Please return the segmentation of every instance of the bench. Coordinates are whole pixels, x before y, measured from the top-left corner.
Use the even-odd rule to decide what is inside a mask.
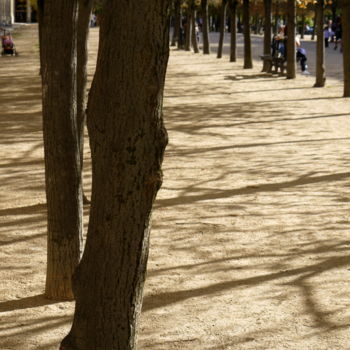
[[[285,70],[286,70],[286,61],[285,57],[281,57],[269,55],[262,55],[260,57],[263,62],[263,71],[267,72],[268,73],[273,73],[278,74],[279,72],[282,76],[283,75]]]

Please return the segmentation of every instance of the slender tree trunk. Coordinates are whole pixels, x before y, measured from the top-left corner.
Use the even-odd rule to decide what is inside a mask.
[[[316,24],[317,32],[317,38],[316,71],[316,81],[313,87],[324,87],[326,79],[325,72],[325,50],[324,33],[323,29],[324,9],[324,0],[318,0],[316,6],[317,16],[317,26]]]
[[[301,31],[300,36],[301,34],[301,39],[304,39],[305,27],[305,15],[303,12],[301,19],[302,17],[301,24]]]
[[[314,20],[314,24],[313,31],[311,36],[311,40],[314,40],[315,38],[315,34],[317,30],[317,23],[318,21],[317,16],[317,12],[315,9]]]
[[[254,17],[254,34],[256,35],[258,34],[259,20],[259,15],[257,12]]]
[[[349,23],[350,15],[350,2],[343,0],[342,7],[342,28],[343,32],[342,37],[343,56],[344,78],[344,97],[350,97],[350,21]]]
[[[250,25],[250,4],[249,0],[243,0],[243,10],[244,42],[244,69],[249,69],[253,68],[252,55],[251,46]]]
[[[271,25],[272,25],[271,21],[272,7],[272,0],[264,0],[264,14],[265,18],[264,29],[264,55],[270,55],[271,53],[271,44],[272,44],[271,40],[272,34]],[[267,62],[264,62],[264,65],[262,71],[265,72],[267,71]]]
[[[295,33],[295,25],[296,9],[296,5],[295,0],[288,0],[287,3],[287,60],[287,79],[295,79],[296,75],[296,54]]]
[[[279,1],[277,0],[276,3],[275,19],[274,28],[274,34],[275,36],[278,32],[278,27],[279,15],[280,17],[279,12]]]
[[[191,38],[192,44],[194,51],[194,53],[199,53],[198,42],[196,30],[196,12],[195,7],[194,0],[192,0],[191,9]]]
[[[237,1],[235,0],[230,0],[229,4],[230,16],[231,27],[230,46],[230,62],[236,62],[237,40]]]
[[[43,95],[43,125],[44,143],[48,230],[47,272],[45,294],[47,298],[58,300],[73,299],[71,280],[72,275],[80,259],[80,254],[82,230],[82,198],[80,157],[76,116],[76,61],[77,1],[58,2],[53,0],[48,0],[39,3],[40,8],[41,64]]]
[[[176,46],[177,41],[178,43],[180,29],[181,21],[181,1],[179,0],[175,0],[174,3],[174,15],[175,13],[174,20],[174,29],[172,37],[171,46]]]
[[[86,120],[86,95],[87,73],[88,50],[87,43],[89,31],[89,26],[92,7],[93,0],[79,0],[77,36],[77,125],[79,141],[81,171],[82,173],[83,168],[84,140],[84,131]],[[83,201],[86,205],[89,201],[83,193]]]
[[[186,17],[185,32],[185,49],[186,51],[190,51],[191,49],[191,31],[192,15],[191,10],[188,6],[186,13]]]
[[[335,23],[337,18],[337,14],[336,13],[338,5],[337,0],[333,0],[331,5],[332,17],[332,22]]]
[[[201,5],[203,20],[202,28],[203,44],[203,54],[210,54],[209,32],[209,28],[208,11],[208,0],[203,0],[201,1]]]
[[[76,305],[72,329],[61,345],[61,350],[131,350],[135,348],[149,246],[150,220],[154,199],[162,181],[161,166],[167,138],[162,117],[162,103],[169,39],[167,14],[169,2],[164,0],[139,0],[134,2],[114,0],[109,2],[108,10],[104,14],[100,29],[101,34],[97,67],[88,102],[87,119],[91,145],[93,180],[90,220],[84,255],[74,276],[74,293],[76,297]]]
[[[223,45],[225,29],[226,21],[226,12],[227,0],[222,0],[222,2],[220,10],[220,33],[218,47],[217,58],[222,58]]]

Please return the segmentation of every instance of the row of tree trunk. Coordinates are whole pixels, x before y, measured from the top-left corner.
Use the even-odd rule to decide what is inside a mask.
[[[217,58],[222,58],[223,46],[226,18],[226,13],[228,9],[231,24],[230,49],[230,62],[236,62],[236,50],[237,20],[237,7],[239,2],[236,0],[222,0],[220,10],[220,19],[219,38],[217,54]],[[315,87],[323,87],[326,81],[325,66],[324,31],[324,9],[325,5],[323,0],[317,0],[315,7],[315,25],[317,36],[317,49],[316,76]],[[296,4],[294,0],[287,0],[287,17],[286,15],[288,33],[287,34],[287,79],[294,79],[296,75],[295,38],[296,27],[295,23],[296,17]],[[250,30],[250,21],[251,17],[249,0],[243,0],[243,5],[242,10],[243,16],[242,20],[244,41],[244,69],[249,69],[253,67]],[[263,55],[270,55],[271,51],[272,23],[272,0],[264,0],[264,44]],[[349,40],[347,40],[349,21],[343,20],[343,27],[344,36],[343,40],[344,74],[344,97],[350,96],[349,77]],[[201,0],[201,8],[203,23],[202,31],[203,35],[203,54],[210,54],[208,15],[208,0]],[[191,18],[192,29],[187,28],[188,34],[191,30],[192,36],[192,43],[195,53],[199,53],[198,44],[194,32],[195,5],[193,0],[188,8],[186,17]],[[180,0],[175,0],[175,26],[173,38],[173,44],[175,45],[181,26],[181,11]],[[343,18],[348,18],[347,13],[350,2],[343,0],[339,4],[343,12]],[[188,39],[186,45],[186,50],[191,50],[191,43]],[[266,63],[262,70],[266,72],[267,68]],[[275,24],[279,17],[277,12]]]
[[[168,55],[168,13],[170,0],[139,0],[135,2],[110,1],[101,21],[99,49],[96,71],[87,104],[86,99],[86,73],[88,24],[93,0],[73,0],[65,3],[52,0],[39,0],[39,28],[41,68],[43,95],[43,121],[47,206],[48,210],[48,251],[46,297],[57,300],[76,299],[76,308],[72,329],[61,345],[61,350],[106,349],[134,349],[148,253],[152,205],[162,181],[161,165],[167,137],[162,118],[162,99]],[[82,169],[84,124],[86,116],[92,157],[92,192],[90,218],[85,248],[81,261],[82,247]],[[288,35],[288,67],[287,78],[295,78],[295,45],[294,38],[295,0],[288,0],[288,21],[291,35]],[[350,22],[343,20],[344,81],[344,96],[350,96]],[[252,68],[249,17],[249,0],[244,0],[245,68]],[[315,86],[323,86],[325,80],[323,46],[323,34],[319,32],[317,49],[322,60],[317,69],[322,79],[316,81]],[[234,24],[236,18],[237,0],[223,1],[221,16],[224,18],[227,5]],[[350,18],[350,3],[346,0],[342,4],[344,18]],[[266,16],[270,18],[271,0],[264,0]],[[317,9],[319,18],[323,18],[323,1],[319,0]],[[272,34],[266,29],[264,44],[266,51]],[[232,30],[231,45],[235,47],[236,30]],[[195,15],[186,23],[194,28]],[[203,0],[202,11],[207,11],[208,4]],[[229,56],[233,62],[236,58],[235,51]],[[205,46],[206,53],[210,53],[209,42]],[[264,24],[272,29],[267,19]],[[208,28],[208,23],[204,21],[203,28]],[[194,12],[194,2],[190,8]],[[317,28],[322,27],[320,20]]]

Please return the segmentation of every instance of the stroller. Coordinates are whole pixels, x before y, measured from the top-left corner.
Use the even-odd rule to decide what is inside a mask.
[[[2,45],[1,56],[9,55],[16,56],[18,55],[10,32],[5,30],[6,29],[1,28],[1,31],[3,31],[3,35],[1,35],[1,43]]]

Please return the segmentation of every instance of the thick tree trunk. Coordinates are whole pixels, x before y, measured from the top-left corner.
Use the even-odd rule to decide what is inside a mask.
[[[84,140],[84,131],[86,119],[86,95],[87,73],[88,50],[87,43],[88,38],[90,17],[92,8],[93,0],[79,0],[77,35],[77,123],[79,142],[81,169],[82,172],[83,168]],[[87,197],[83,194],[83,201],[85,204],[89,203]]]
[[[196,30],[196,12],[195,7],[194,0],[192,0],[191,9],[191,40],[194,52],[195,53],[199,53],[198,42],[198,40]]]
[[[343,1],[342,8],[343,13],[342,17],[343,19],[342,24],[343,36],[342,40],[343,54],[344,80],[344,97],[350,97],[350,21],[349,23],[350,15],[350,1]]]
[[[217,58],[222,58],[223,45],[224,37],[226,22],[226,12],[227,0],[222,0],[222,2],[220,10],[220,33],[218,47]]]
[[[208,11],[208,0],[203,0],[201,1],[201,5],[203,20],[202,28],[203,42],[203,54],[210,54],[209,32],[209,28]]]
[[[252,55],[251,45],[250,26],[250,4],[249,0],[243,0],[243,19],[244,41],[244,69],[249,69],[253,68]]]
[[[167,138],[162,119],[162,100],[168,53],[168,0],[140,0],[132,2],[115,0],[110,2],[102,20],[99,53],[97,67],[88,102],[87,121],[91,144],[93,180],[90,220],[85,251],[81,262],[74,276],[74,293],[76,297],[76,307],[71,331],[60,345],[62,350],[128,350],[135,349],[136,334],[141,307],[149,245],[150,221],[153,202],[162,181],[161,165]]]
[[[296,54],[295,33],[295,25],[296,9],[296,5],[295,0],[288,0],[287,3],[287,49],[287,79],[296,79]]]
[[[174,29],[172,37],[171,46],[176,46],[177,41],[178,43],[180,29],[181,23],[181,1],[179,0],[175,0],[174,3],[174,15],[175,13],[174,20]]]
[[[235,0],[230,0],[229,4],[230,16],[231,27],[230,44],[230,62],[236,62],[237,54],[236,56],[237,48],[237,1]]]
[[[318,0],[316,6],[317,16],[317,23],[316,27],[317,31],[317,40],[316,63],[316,79],[314,87],[324,87],[326,79],[325,72],[325,50],[324,33],[323,29],[324,9],[324,0]]]
[[[40,9],[41,63],[43,94],[43,124],[46,186],[48,225],[48,242],[46,288],[45,293],[47,298],[59,300],[73,299],[71,280],[72,275],[79,261],[81,244],[82,228],[82,198],[80,157],[76,119],[76,47],[77,1],[58,2],[53,0],[47,0],[39,4],[43,7]]]
[[[264,0],[264,14],[265,18],[264,29],[264,55],[270,55],[271,53],[271,47],[272,41],[271,43],[272,32],[271,28],[272,22],[271,24],[272,6],[272,0]],[[262,71],[266,72],[268,68],[267,66],[267,62],[264,61],[264,65]]]

